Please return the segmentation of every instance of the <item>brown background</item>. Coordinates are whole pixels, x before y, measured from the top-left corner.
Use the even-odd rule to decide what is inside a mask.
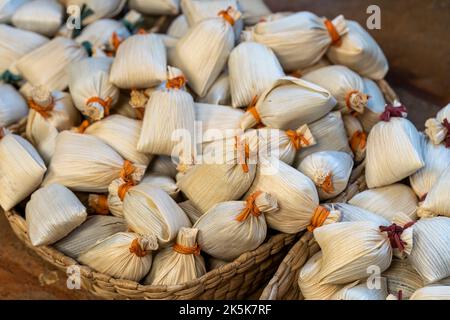
[[[381,9],[381,30],[368,30],[382,47],[390,63],[390,70],[388,80],[394,87],[404,104],[409,107],[410,118],[421,128],[425,119],[435,114],[438,109],[450,101],[450,22],[450,0],[384,0],[380,1],[366,0],[266,0],[274,11],[290,11],[309,10],[319,15],[333,18],[341,12],[346,18],[358,21],[364,26],[367,18],[366,9],[370,4],[377,4]],[[50,265],[44,262],[29,249],[25,248],[13,234],[4,215],[0,212],[0,299],[91,299],[91,295],[81,290],[67,291],[65,274],[57,271]]]

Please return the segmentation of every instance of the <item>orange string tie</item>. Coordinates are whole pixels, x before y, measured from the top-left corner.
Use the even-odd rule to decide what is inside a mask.
[[[345,98],[346,106],[350,111],[353,111],[352,107],[351,109],[351,104],[350,100],[352,95],[355,94],[359,93],[359,91],[357,90],[352,90],[347,93]],[[354,115],[357,113],[352,113],[352,115]]]
[[[6,135],[5,131],[3,127],[0,127],[0,140]]]
[[[258,125],[262,123],[261,118],[256,108],[257,100],[258,102],[258,97],[255,95],[253,98],[246,111],[251,113],[256,121]]]
[[[324,182],[319,186],[324,192],[329,193],[330,193],[334,192],[334,188],[332,180],[332,173],[329,173],[325,178]]]
[[[325,207],[318,205],[315,209],[310,223],[307,227],[308,232],[312,232],[317,228],[323,225],[330,213]]]
[[[166,82],[166,88],[169,89],[181,89],[186,83],[186,79],[183,75],[170,79]]]
[[[245,221],[251,213],[254,217],[258,217],[261,213],[259,209],[256,205],[255,203],[256,199],[262,192],[260,191],[256,191],[256,192],[250,195],[246,200],[246,206],[243,210],[235,219],[239,222]]]
[[[246,173],[250,172],[249,171],[248,161],[250,157],[250,150],[249,145],[246,141],[244,144],[244,152],[240,152],[240,147],[242,143],[240,140],[240,139],[237,135],[235,138],[235,147],[239,154],[239,162],[242,166],[244,172]]]
[[[129,249],[130,253],[134,253],[136,256],[140,257],[144,257],[147,255],[147,251],[143,249],[139,243],[139,241],[137,238],[132,241],[132,242]]]
[[[331,44],[335,46],[340,46],[342,43],[341,37],[337,31],[331,20],[325,19],[324,23],[326,28],[327,29],[332,41]]]
[[[173,246],[173,250],[178,253],[187,255],[189,254],[193,254],[197,256],[200,255],[201,248],[198,244],[194,244],[196,245],[192,247],[187,247],[177,243],[176,242]]]
[[[85,120],[80,124],[81,125],[77,127],[76,130],[78,133],[83,134],[88,127],[89,127],[90,123],[88,120]]]
[[[350,139],[350,146],[352,150],[354,153],[358,151],[363,150],[366,148],[367,138],[367,134],[363,131],[357,130],[359,131],[355,131]]]
[[[300,150],[302,146],[303,145],[307,146],[311,144],[309,142],[304,136],[304,135],[298,133],[297,131],[293,130],[287,130],[285,134],[289,137],[293,144],[296,150]]]
[[[135,186],[135,182],[132,176],[136,169],[133,165],[131,161],[127,160],[125,160],[122,168],[120,174],[120,178],[125,181],[124,182],[123,184],[119,186],[118,190],[118,194],[119,198],[123,201],[126,194],[129,190],[131,187]]]
[[[120,38],[116,32],[113,32],[111,39],[111,43],[114,49],[114,51],[117,51],[118,48],[123,41],[124,40]]]
[[[49,106],[43,107],[35,102],[32,98],[28,99],[28,104],[29,108],[34,110],[38,113],[44,118],[47,119],[51,116],[50,111],[52,111],[54,107],[54,102],[52,98],[52,102],[48,105]]]
[[[136,33],[137,34],[141,35],[145,35],[149,33],[143,28],[139,28]]]
[[[104,117],[109,116],[112,102],[112,98],[111,97],[107,97],[105,100],[99,97],[91,97],[86,101],[86,105],[88,105],[92,103],[98,103],[103,107],[104,111]]]
[[[231,16],[229,12],[233,9],[232,8],[230,5],[226,10],[221,10],[218,14],[218,16],[220,16],[224,19],[232,26],[234,26],[235,22],[234,18]]]
[[[91,209],[94,210],[95,213],[101,215],[106,215],[110,212],[109,211],[107,196],[105,195],[98,195],[98,197],[96,197],[96,202],[95,200],[92,204],[91,202]]]

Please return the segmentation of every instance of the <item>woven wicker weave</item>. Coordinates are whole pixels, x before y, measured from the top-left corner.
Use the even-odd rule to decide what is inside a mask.
[[[310,257],[320,250],[316,242],[314,241],[312,233],[306,231],[299,240],[291,249],[280,265],[277,271],[264,290],[259,300],[304,300],[298,285],[298,276],[299,272],[302,267]],[[365,177],[364,172],[365,164],[363,163],[353,170],[349,187],[341,194],[336,198],[328,202],[346,202],[352,198],[355,194],[366,189]],[[385,80],[382,80],[377,82],[384,95],[387,102],[392,103],[399,100],[397,96],[393,90]]]

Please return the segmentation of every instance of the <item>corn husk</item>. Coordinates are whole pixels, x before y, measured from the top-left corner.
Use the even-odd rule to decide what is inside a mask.
[[[143,180],[142,178],[141,183],[145,183],[151,185],[164,191],[172,198],[173,198],[175,201],[178,196],[180,190],[176,184],[175,180],[172,178],[167,176],[149,173],[149,174],[144,175]]]
[[[78,5],[81,9],[83,5],[86,5],[86,9],[91,10],[93,13],[85,17],[81,22],[83,26],[91,23],[103,18],[111,18],[117,15],[121,12],[127,1],[125,0],[110,0],[106,1],[102,0],[61,0],[67,8],[71,5]]]
[[[0,128],[5,127],[17,122],[28,114],[28,110],[26,102],[20,94],[14,87],[8,84],[4,84],[0,83],[0,97],[1,95],[0,104]]]
[[[388,292],[393,295],[398,295],[401,290],[402,299],[409,299],[414,292],[418,289],[423,287],[423,281],[418,273],[413,268],[408,260],[393,258],[391,265],[382,275],[387,278]]]
[[[198,230],[194,228],[186,228],[182,227],[178,233],[176,243],[173,247],[168,247],[163,249],[154,257],[153,266],[150,272],[144,280],[144,284],[155,285],[168,285],[166,286],[181,284],[198,278],[206,273],[205,263],[203,258],[200,254],[200,248],[197,243],[197,236]]]
[[[211,258],[207,259],[207,269],[208,271],[212,271],[212,270],[220,268],[224,266],[229,263],[229,262],[222,260],[210,257]]]
[[[304,124],[308,124],[321,118],[327,114],[335,106],[336,101],[328,91],[318,86],[306,81],[292,77],[283,77],[277,81],[259,97],[253,110],[248,110],[243,117],[241,121],[241,129],[247,129],[253,127],[260,123],[272,128],[289,129],[293,130]]]
[[[277,199],[280,210],[274,213],[267,213],[265,216],[268,226],[273,229],[286,233],[297,233],[307,228],[313,231],[314,226],[312,220],[314,213],[320,209],[319,202],[319,197],[314,183],[306,176],[297,170],[281,161],[273,157],[265,160],[260,159],[255,179],[246,196],[250,195],[257,191],[267,192]],[[330,213],[324,223],[330,223],[338,221],[339,217],[333,213]]]
[[[444,172],[446,168],[450,166],[450,148],[447,148],[443,145],[434,145],[426,136],[421,134],[420,136],[420,140],[425,166],[410,177],[411,186],[416,193],[419,199],[424,199]]]
[[[58,91],[50,92],[43,87],[35,87],[29,102],[30,109],[26,129],[26,135],[28,139],[35,147],[46,163],[48,164],[53,155],[57,136],[60,131],[67,130],[80,123],[80,114],[73,105],[70,94]]]
[[[289,75],[295,77],[300,78],[308,73],[327,66],[329,66],[332,64],[325,58],[321,58],[319,61],[312,65],[307,67],[298,69],[290,73]]]
[[[349,204],[365,209],[383,217],[391,222],[396,213],[402,212],[408,216],[413,220],[417,219],[416,213],[418,204],[417,198],[411,188],[402,184],[394,184],[389,186],[370,189],[356,194],[349,202]]]
[[[338,211],[340,216],[340,222],[346,222],[369,221],[375,223],[380,226],[390,226],[391,222],[383,217],[375,213],[353,205],[345,203],[327,203],[322,205],[331,212],[335,211],[334,212]]]
[[[425,128],[426,126],[425,132],[432,142],[437,145],[442,143],[448,148],[450,145],[450,129],[444,125],[444,121],[450,122],[450,103],[438,112],[435,118],[428,119],[425,123]]]
[[[25,4],[31,0],[1,0],[0,3],[0,23],[10,23],[12,17],[17,10],[24,4]]]
[[[380,116],[383,112],[385,108],[386,102],[383,94],[377,84],[373,81],[367,78],[363,78],[365,88],[364,93],[370,96],[363,114],[357,115],[358,119],[360,120],[363,127],[366,132],[370,132],[373,126],[380,121]]]
[[[134,281],[139,281],[150,271],[152,264],[152,252],[158,248],[158,244],[155,235],[140,235],[128,232],[119,232],[105,239],[80,255],[78,259],[80,263],[87,265],[99,272],[106,274],[119,279],[124,279]]]
[[[150,1],[144,0],[129,0],[129,7],[142,13],[148,15],[177,15],[179,11],[179,4],[180,0],[154,0]]]
[[[186,200],[186,201],[178,203],[178,204],[188,217],[192,224],[194,225],[196,222],[203,214],[190,200]]]
[[[7,71],[14,73],[18,73],[15,67],[15,63],[24,55],[48,42],[47,38],[36,33],[9,26],[10,25],[2,24],[0,26],[0,74],[5,78],[4,72]]]
[[[205,97],[198,99],[199,102],[210,104],[221,105],[231,105],[231,96],[229,78],[228,73],[224,72],[217,79],[212,85]]]
[[[40,185],[47,168],[44,162],[38,153],[28,141],[17,135],[9,133],[7,130],[0,128],[0,184],[2,187],[0,194],[0,206],[6,211],[10,210],[21,201],[27,197]]]
[[[424,287],[417,290],[414,293],[411,297],[410,300],[450,300],[450,286],[427,286],[429,287]]]
[[[355,161],[357,162],[364,161],[367,142],[367,135],[358,119],[352,115],[344,115],[342,117],[346,131],[350,147],[355,157]]]
[[[26,207],[26,219],[28,232],[31,242],[34,246],[49,245],[63,238],[85,221],[87,216],[86,209],[74,194],[67,188],[59,184],[52,184],[38,190],[32,194],[31,198]]]
[[[272,14],[271,10],[266,5],[263,0],[239,0],[239,4],[241,9],[243,13],[243,20],[246,25],[253,25],[259,22],[264,17]]]
[[[225,66],[229,55],[234,46],[235,38],[232,27],[223,17],[218,17],[203,21],[189,29],[188,33],[179,40],[173,53],[172,61],[174,65],[182,70],[187,77],[190,88],[200,97],[204,97]],[[234,21],[238,20],[240,16],[240,12],[230,7],[226,14],[231,17]]]
[[[262,155],[272,157],[276,157],[282,161],[290,165],[293,163],[296,153],[300,150],[311,146],[316,143],[308,126],[305,124],[300,127],[296,130],[291,130],[285,131],[277,129],[265,128],[257,129],[259,139],[259,143],[258,147],[260,156]]]
[[[116,217],[108,216],[96,215],[88,217],[86,221],[74,230],[68,235],[53,245],[54,248],[68,256],[77,260],[81,253],[86,251],[105,239],[119,232],[124,232],[128,229],[125,220]]]
[[[364,92],[364,83],[362,78],[356,73],[344,66],[333,65],[320,68],[308,73],[301,78],[315,84],[329,91],[333,97],[335,97],[338,103],[339,110],[343,113],[357,113],[362,114],[367,105],[367,102],[369,98]]]
[[[325,151],[341,151],[352,155],[352,151],[349,145],[341,113],[337,111],[338,112],[332,112],[317,121],[314,122],[309,125],[310,130],[316,142],[316,144],[310,147],[302,149],[298,152],[293,163],[296,167],[308,156],[316,152]]]
[[[43,183],[44,186],[53,183],[60,183],[73,190],[77,191],[102,193],[107,191],[110,183],[114,180],[122,176],[127,162],[113,149],[99,139],[94,136],[67,131],[63,131],[57,137],[56,142],[55,151],[46,176]],[[135,181],[139,181],[145,170],[145,166],[137,164],[133,164],[134,171],[131,175]]]
[[[177,183],[180,189],[193,204],[203,212],[205,212],[212,208],[215,204],[222,202],[236,200],[240,199],[249,188],[255,176],[256,168],[256,160],[258,139],[256,135],[248,135],[215,142],[209,146],[209,153],[206,149],[203,155],[203,162],[193,166],[182,175],[177,175]],[[248,145],[248,155],[245,150]]]
[[[97,48],[106,52],[110,52],[114,53],[117,49],[117,46],[127,38],[130,36],[130,32],[122,22],[117,20],[109,19],[101,19],[94,22],[83,28],[81,34],[75,38],[75,41],[79,43],[88,42],[92,47],[94,51]]]
[[[341,45],[337,46],[331,46],[327,53],[327,57],[335,64],[345,65],[356,72],[365,77],[376,80],[380,80],[384,78],[389,68],[387,60],[383,52],[379,46],[369,33],[356,22],[347,20],[348,33],[341,38]]]
[[[67,88],[69,81],[69,70],[68,66],[73,62],[80,60],[88,56],[84,48],[73,40],[61,37],[56,37],[47,43],[28,53],[17,61],[17,68],[22,76],[34,86],[44,85],[50,91],[61,91]]]
[[[16,27],[38,33],[50,37],[55,35],[62,23],[63,17],[63,6],[56,0],[34,0],[19,7],[12,17],[12,22]]]
[[[366,160],[366,168],[365,175],[368,188],[386,186],[402,180],[422,168],[424,164],[422,153],[420,146],[420,137],[418,132],[414,125],[408,120],[403,118],[395,117],[388,120],[377,123],[372,129],[367,139]]]
[[[271,49],[261,44],[253,42],[243,42],[236,47],[230,54],[228,62],[229,78],[231,91],[232,103],[232,107],[243,107],[249,105],[255,96],[259,96],[277,80],[285,76],[281,66]]]
[[[166,50],[162,41],[158,35],[150,34],[144,35],[134,35],[125,40],[118,48],[114,61],[111,68],[110,81],[118,87],[124,89],[132,89],[146,88],[157,85],[166,79],[166,65],[167,63]]]
[[[264,192],[256,192],[248,197],[245,201],[230,201],[220,203],[214,206],[198,219],[193,228],[199,229],[198,242],[203,251],[216,258],[227,261],[231,261],[235,259],[245,252],[254,250],[262,244],[266,238],[267,230],[266,220],[264,216],[268,213],[276,215],[278,209],[277,200],[269,194]]]
[[[161,175],[166,176],[173,178],[175,178],[177,174],[177,163],[173,162],[171,157],[167,156],[156,156],[152,161],[149,166],[148,168],[148,172]]]
[[[292,71],[313,65],[320,60],[332,43],[333,41],[325,25],[325,19],[321,18],[310,12],[304,11],[270,21],[258,23],[248,31],[243,32],[244,39],[248,40],[252,40],[267,46],[274,51],[283,67],[287,71]],[[331,22],[335,28],[340,37],[344,36],[348,30],[344,17],[340,15]]]
[[[318,280],[324,283],[343,284],[366,278],[370,275],[367,268],[374,265],[379,267],[381,272],[387,269],[391,263],[392,255],[392,249],[388,237],[384,232],[380,232],[378,224],[368,221],[361,221],[359,222],[344,222],[325,225],[314,230],[314,236],[322,250],[323,254],[322,267],[318,275]]]
[[[116,151],[125,159],[137,164],[140,164],[146,167],[150,162],[153,156],[137,151],[137,144],[142,126],[142,121],[132,119],[119,115],[112,115],[92,124],[85,131],[84,133],[97,137]]]
[[[174,19],[169,26],[167,31],[167,35],[176,38],[180,38],[184,36],[187,32],[189,28],[186,18],[184,14],[181,14]]]
[[[379,277],[378,279],[380,287],[378,288],[370,288],[366,282],[356,285],[351,284],[351,285],[346,286],[336,293],[331,299],[336,300],[385,300],[388,295],[387,288],[387,282],[385,277]]]
[[[168,246],[175,238],[181,227],[190,227],[191,223],[186,215],[183,211],[167,193],[160,189],[154,187],[148,184],[139,184],[129,190],[124,199],[123,206],[123,210],[124,216],[131,229],[142,234],[154,234],[157,238],[160,246]]]
[[[320,200],[325,200],[330,199],[336,196],[346,189],[353,167],[353,160],[351,156],[344,152],[334,151],[324,151],[311,154],[302,161],[298,167],[298,170],[310,178],[317,187]]]
[[[431,217],[439,215],[450,217],[450,164],[440,175],[422,203],[420,205],[417,211],[418,217]],[[435,159],[440,161],[444,162],[442,158],[440,159]]]

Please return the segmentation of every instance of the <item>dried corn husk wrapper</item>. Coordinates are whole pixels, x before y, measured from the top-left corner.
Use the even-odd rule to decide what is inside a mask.
[[[161,175],[166,176],[173,178],[175,178],[178,172],[177,169],[177,163],[174,162],[171,157],[167,156],[156,156],[152,161],[149,166],[148,168],[148,172]]]
[[[87,134],[94,136],[98,138],[107,144],[120,154],[123,158],[132,162],[146,167],[150,162],[153,157],[150,155],[137,151],[137,144],[142,126],[142,122],[138,120],[128,118],[121,115],[112,115],[92,124],[84,131]]]
[[[86,209],[74,194],[67,188],[59,184],[52,184],[38,190],[32,194],[31,198],[26,207],[26,219],[28,231],[31,242],[34,246],[49,245],[63,238],[85,221],[87,216]]]
[[[78,259],[80,263],[87,265],[99,272],[106,274],[119,279],[124,279],[134,281],[139,281],[150,271],[152,264],[152,252],[158,249],[157,238],[153,235],[139,235],[135,233],[127,232],[120,232],[108,237],[80,255]]]
[[[356,22],[347,20],[348,31],[341,39],[341,44],[336,46],[331,46],[327,52],[327,56],[333,64],[344,65],[365,77],[376,80],[380,80],[384,78],[389,68],[387,60],[383,52],[379,46],[369,33]]]
[[[184,14],[177,16],[172,22],[169,27],[167,31],[167,35],[176,38],[180,38],[184,36],[187,32],[189,28],[186,18]]]
[[[316,143],[314,138],[307,124],[300,126],[297,130],[289,130],[285,131],[277,129],[265,128],[258,129],[259,143],[259,150],[260,156],[264,151],[266,155],[276,157],[282,161],[290,165],[293,163],[296,153],[300,150],[311,146]]]
[[[428,286],[419,289],[415,291],[413,295],[411,296],[410,300],[450,300],[450,286]]]
[[[61,91],[67,88],[69,81],[69,70],[68,66],[73,62],[80,60],[88,56],[87,51],[73,40],[61,37],[56,37],[47,43],[32,51],[21,58],[17,62],[17,68],[22,76],[34,86],[43,85],[50,91],[60,90]]]
[[[436,116],[436,118],[432,118],[428,119],[425,123],[425,128],[426,126],[425,132],[433,143],[437,145],[438,144],[443,143],[446,148],[450,148],[450,102],[447,106],[440,110]]]
[[[304,124],[308,124],[321,118],[331,111],[336,104],[336,101],[328,91],[312,83],[293,77],[283,77],[277,81],[258,98],[257,102],[254,101],[241,120],[241,129],[247,129],[253,127],[261,123],[271,128],[288,129],[295,129]]]
[[[205,20],[191,28],[186,35],[179,40],[173,53],[172,61],[175,66],[182,69],[188,80],[190,88],[200,97],[204,97],[225,66],[229,55],[234,46],[235,38],[233,31],[232,26],[240,17],[240,12],[231,7],[226,10],[214,13],[220,15],[219,17]]]
[[[39,33],[49,37],[54,36],[62,23],[63,17],[63,7],[57,0],[34,0],[23,5],[16,11],[12,17],[12,22],[16,27],[27,30]]]
[[[369,221],[377,224],[381,226],[390,226],[391,222],[383,217],[367,210],[360,208],[356,206],[345,203],[333,203],[329,204],[327,203],[322,205],[330,211],[339,211],[340,215],[340,222],[348,222],[365,221]]]
[[[123,201],[123,212],[126,220],[131,229],[142,234],[152,234],[156,236],[161,246],[168,246],[175,238],[181,227],[191,227],[191,223],[186,215],[183,211],[167,193],[160,189],[154,187],[148,184],[139,184],[128,191]]]
[[[149,184],[150,185],[160,189],[166,192],[169,196],[175,200],[177,197],[180,191],[174,179],[170,177],[167,176],[150,173],[145,175],[141,181],[141,183]]]
[[[297,233],[307,228],[311,231],[315,228],[321,225],[335,222],[339,220],[340,216],[337,212],[331,212],[319,205],[319,197],[315,185],[307,176],[276,158],[273,157],[269,159],[260,160],[254,181],[246,196],[250,195],[257,191],[268,192],[277,200],[280,210],[274,213],[267,213],[265,216],[268,226],[273,229],[286,233]]]
[[[336,293],[331,299],[336,300],[385,300],[388,295],[387,288],[387,282],[386,278],[382,277],[377,277],[374,281],[378,281],[378,287],[372,287],[365,281],[362,283],[357,285],[351,284],[346,286]]]
[[[186,228],[182,227],[178,233],[176,241],[174,245],[163,249],[154,256],[153,266],[150,272],[144,280],[144,284],[155,285],[175,285],[184,283],[198,278],[206,273],[205,263],[203,258],[200,254],[200,247],[197,243],[197,239],[198,229],[192,228]]]
[[[255,96],[259,96],[277,80],[285,76],[281,66],[272,50],[261,44],[253,42],[243,42],[236,47],[230,54],[228,62],[229,78],[231,90],[232,104],[233,107],[244,107],[251,103]]]
[[[180,0],[154,0],[150,1],[146,0],[129,0],[129,7],[142,13],[148,15],[174,15],[178,14],[179,10],[179,4]]]
[[[31,0],[1,0],[0,3],[0,23],[10,23],[12,17],[17,10],[24,4],[25,4]]]
[[[426,196],[425,200],[421,203],[417,211],[418,217],[431,217],[439,215],[450,217],[450,165],[441,173],[439,178]],[[444,161],[441,158],[440,161]]]
[[[314,236],[322,250],[323,254],[322,267],[318,275],[318,281],[325,283],[340,284],[344,284],[365,278],[370,275],[367,268],[374,265],[379,267],[381,272],[387,269],[391,263],[392,255],[392,248],[388,237],[385,232],[381,232],[378,224],[367,221],[361,221],[359,222],[344,222],[326,225],[315,229]]]
[[[402,212],[408,216],[413,220],[417,219],[416,213],[418,204],[418,200],[411,188],[405,185],[397,183],[392,185],[366,190],[355,195],[349,202],[349,204],[365,209],[383,217],[391,222],[397,212]]]
[[[292,71],[303,68],[309,67],[319,61],[331,45],[337,45],[340,41],[341,37],[347,33],[347,26],[344,18],[341,14],[332,21],[319,17],[312,13],[304,11],[270,21],[257,23],[251,30],[242,32],[245,40],[252,40],[267,46],[274,51],[283,67],[287,71]]]
[[[123,22],[111,19],[102,19],[94,22],[82,29],[81,34],[74,39],[79,43],[88,42],[92,47],[94,51],[97,48],[104,51],[108,53],[115,53],[120,45],[124,40],[130,36],[130,32],[126,27]]]
[[[300,171],[311,179],[317,187],[320,200],[325,200],[333,198],[342,192],[347,186],[353,167],[353,160],[351,156],[344,152],[334,151],[322,151],[310,155],[303,160],[298,167],[299,172]]]
[[[216,258],[227,261],[231,261],[235,259],[245,252],[253,250],[260,246],[264,242],[267,232],[267,227],[264,215],[268,213],[275,214],[278,209],[277,200],[268,193],[257,191],[246,198],[246,201],[233,201],[223,202],[216,205],[198,219],[194,227],[199,230],[198,240],[199,244],[203,251]]]
[[[355,117],[351,115],[344,115],[343,118],[344,124],[349,142],[350,147],[355,157],[355,161],[360,162],[365,158],[365,154],[367,142],[367,135],[362,126],[359,120]]]
[[[301,78],[315,84],[329,91],[332,96],[336,98],[339,107],[342,113],[362,114],[367,105],[369,96],[364,93],[364,83],[362,78],[356,73],[344,66],[332,65],[311,71]]]
[[[419,288],[423,287],[423,281],[418,273],[413,268],[408,260],[393,258],[391,265],[382,275],[387,278],[388,292],[393,295],[397,295],[400,293],[403,299],[409,299],[414,292]]]
[[[434,145],[426,136],[421,134],[420,136],[420,140],[425,166],[410,177],[411,186],[419,198],[423,200],[436,183],[443,173],[446,168],[450,166],[450,148],[447,148],[443,145]]]
[[[363,127],[366,132],[370,132],[373,126],[380,121],[380,116],[383,112],[386,106],[386,102],[383,94],[377,84],[373,81],[367,78],[363,78],[365,90],[363,91],[370,97],[366,107],[363,114],[357,115],[358,119],[360,120]]]
[[[243,19],[246,25],[253,25],[259,22],[264,17],[272,14],[271,10],[266,5],[263,0],[239,0],[239,4],[241,9],[243,13]]]
[[[78,111],[73,105],[70,94],[58,91],[50,92],[42,86],[33,88],[31,99],[29,97],[28,104],[30,110],[27,122],[26,131],[26,135],[28,139],[35,147],[46,163],[48,164],[54,152],[57,135],[60,131],[67,130],[80,123],[80,115]]]
[[[98,215],[88,217],[86,221],[74,230],[68,235],[53,245],[54,248],[68,256],[69,256],[77,260],[81,253],[86,251],[105,239],[117,233],[127,231],[127,226],[124,220],[117,217]]]
[[[28,110],[26,102],[20,94],[12,85],[0,83],[0,128],[5,127],[17,122],[28,114]]]
[[[146,106],[147,109],[152,111],[145,113],[140,137],[137,144],[138,151],[163,155],[172,155],[191,160],[194,155],[195,142],[194,139],[194,125],[195,119],[194,102],[192,96],[184,90],[184,85],[186,80],[179,69],[168,67],[168,78],[165,89],[159,90],[152,93]]]
[[[153,34],[138,34],[130,37],[121,43],[116,53],[116,57],[111,68],[110,81],[118,87],[124,89],[133,89],[146,88],[157,85],[166,79],[166,67],[167,63],[166,50],[160,37]]]
[[[331,112],[320,119],[310,124],[309,125],[310,130],[316,142],[316,144],[310,147],[302,149],[297,154],[295,158],[294,165],[297,166],[308,156],[316,152],[325,151],[341,151],[352,155],[352,151],[349,145],[341,113],[339,111],[335,112]]]
[[[76,5],[82,8],[84,4],[87,15],[81,20],[82,25],[86,25],[96,21],[103,18],[111,18],[119,14],[122,10],[126,3],[126,0],[110,0],[106,1],[102,0],[59,0],[64,3],[67,8],[72,5]]]
[[[224,72],[217,79],[212,85],[205,97],[198,99],[199,102],[210,104],[221,105],[231,105],[231,96],[229,78],[228,73]]]
[[[257,135],[253,134],[252,135],[240,136],[215,142],[209,146],[211,151],[205,151],[203,155],[203,163],[197,164],[193,166],[181,175],[177,176],[177,183],[180,189],[193,204],[203,212],[207,211],[220,202],[236,200],[240,199],[249,188],[252,183],[255,176],[258,139]]]
[[[49,41],[47,38],[36,33],[9,26],[10,25],[2,24],[0,26],[0,81],[9,82],[16,82],[20,80],[19,78],[18,72],[15,67],[15,62],[24,55]]]
[[[385,111],[382,116],[384,120],[376,124],[372,129],[367,139],[366,160],[366,169],[365,174],[367,185],[370,188],[385,186],[399,181],[416,172],[424,166],[419,134],[416,128],[409,120],[405,119],[406,115],[406,108],[403,106],[395,107],[387,105]]]
[[[117,103],[119,96],[119,90],[115,85],[110,82],[109,77],[112,59],[105,57],[97,58],[88,58],[71,64],[70,69],[70,73],[69,88],[77,109],[92,120],[95,121],[102,119],[110,114],[110,109]]]
[[[186,200],[186,201],[178,203],[178,204],[188,217],[192,224],[194,225],[196,222],[203,214],[190,200]]]
[[[52,183],[60,183],[73,190],[87,192],[106,192],[110,183],[114,180],[122,176],[138,181],[143,175],[146,167],[138,164],[131,164],[128,160],[124,160],[120,155],[100,139],[94,136],[67,131],[63,131],[57,136],[55,150],[48,172],[44,180],[43,185],[48,185]]]
[[[195,103],[195,120],[201,125],[202,131],[202,142],[207,142],[229,138],[242,134],[242,130],[240,128],[240,120],[244,112],[241,110],[227,106],[199,103]]]
[[[38,153],[28,141],[17,135],[13,134],[0,127],[0,184],[2,187],[0,194],[0,205],[4,211],[8,211],[28,196],[40,185],[47,168],[44,162]]]

